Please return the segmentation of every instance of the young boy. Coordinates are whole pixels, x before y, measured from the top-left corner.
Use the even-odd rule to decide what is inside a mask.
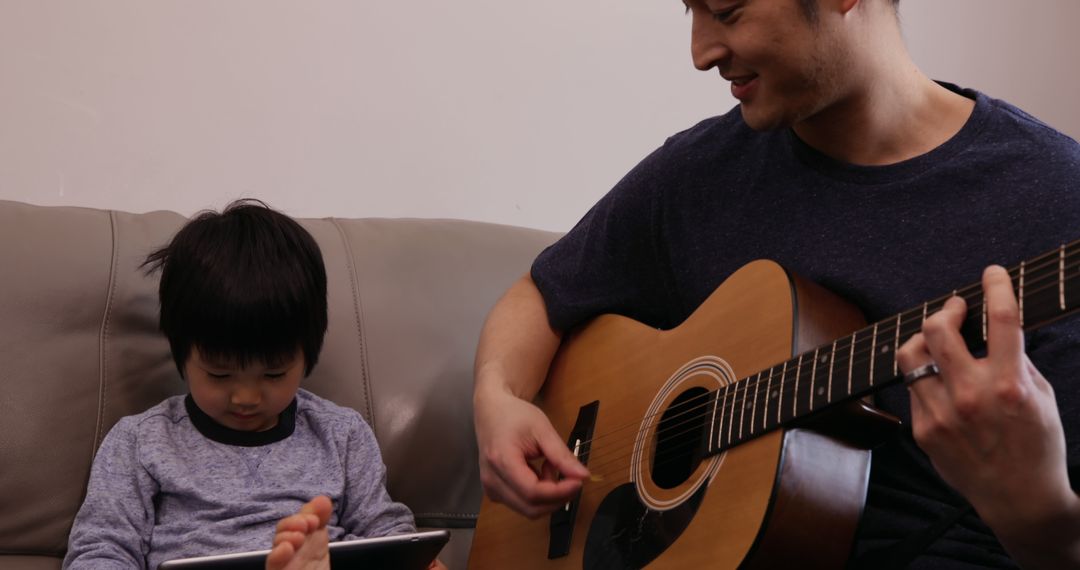
[[[160,324],[190,394],[173,397],[142,413],[121,419],[107,435],[94,461],[86,498],[74,523],[63,568],[155,568],[163,561],[177,558],[263,549],[290,538],[286,530],[315,505],[321,542],[401,533],[414,531],[413,517],[406,506],[391,500],[385,488],[385,470],[374,435],[359,414],[300,389],[300,382],[316,365],[327,325],[326,275],[321,254],[313,238],[295,221],[256,202],[240,201],[219,213],[203,213],[184,226],[167,246],[151,254],[144,264],[151,272],[160,269]],[[279,549],[276,560],[289,561],[292,552]],[[312,538],[302,533],[296,547]]]

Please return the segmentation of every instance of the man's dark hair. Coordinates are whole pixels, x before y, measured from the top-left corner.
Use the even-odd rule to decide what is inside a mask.
[[[244,366],[257,361],[273,365],[291,357],[298,348],[304,353],[306,377],[317,363],[327,325],[327,279],[321,251],[311,235],[294,220],[255,200],[240,200],[229,205],[220,213],[209,211],[198,214],[179,230],[168,245],[150,254],[142,265],[150,273],[160,269],[160,328],[169,340],[173,358],[182,376],[193,346],[207,358]]]

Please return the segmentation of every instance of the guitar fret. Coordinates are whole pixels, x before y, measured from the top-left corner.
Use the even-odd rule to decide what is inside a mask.
[[[922,317],[922,323],[926,323],[925,322],[927,318],[928,306],[928,302],[923,304]]]
[[[1065,290],[1065,250],[1063,244],[1059,249],[1058,277],[1059,285],[1059,306],[1062,311],[1066,311]]]
[[[870,346],[869,385],[874,387],[875,363],[875,359],[877,350],[877,346],[876,342],[878,329],[878,323],[875,323],[873,327],[871,342]]]
[[[727,406],[727,395],[730,384],[725,384],[723,387],[723,395],[721,398],[719,395],[720,390],[718,389],[718,398],[720,402],[718,416],[719,425],[716,431],[716,440],[714,449],[717,450],[724,444],[722,443],[724,432],[724,418],[726,414]]]
[[[785,361],[783,365],[781,376],[781,385],[779,391],[779,396],[777,406],[776,421],[777,425],[781,424],[781,413],[783,405],[783,397],[785,389],[787,365],[789,361]]]
[[[1020,327],[1023,328],[1024,324],[1024,305],[1025,273],[1025,262],[1021,261],[1019,268],[1019,288],[1017,297],[1018,301],[1020,323]]]
[[[739,402],[740,416],[738,438],[741,442],[743,435],[743,427],[745,415],[745,407],[746,391],[748,388],[749,382],[749,378],[743,382],[743,400]],[[736,394],[736,399],[738,402],[738,397]]]
[[[753,402],[751,406],[750,432],[751,436],[754,432],[755,421],[758,396],[760,392],[760,383],[762,372],[759,372],[755,381],[754,396]]]
[[[819,348],[815,348],[814,354],[814,358],[812,366],[812,372],[809,395],[808,410],[809,411],[814,409],[814,399],[816,375],[818,364],[818,358]]]
[[[771,385],[773,374],[775,367],[771,367],[769,372],[768,381],[766,386],[764,407],[762,417],[762,430],[767,429],[767,424],[769,400],[772,396],[772,390]]]
[[[714,436],[716,433],[716,423],[720,402],[720,390],[717,388],[716,395],[713,401],[713,409],[712,416],[710,421],[709,438],[707,449],[711,450],[715,449],[714,444]]]
[[[981,304],[981,310],[982,332],[982,339],[984,342],[988,340],[988,334],[987,311],[987,305],[985,296],[983,294]]]
[[[732,438],[732,429],[735,409],[737,400],[739,382],[734,383],[735,389],[735,393],[732,398],[732,402],[729,414],[728,431],[727,444],[730,445]],[[726,399],[726,393],[725,396]]]
[[[899,339],[901,323],[901,314],[896,314],[895,336],[893,354],[893,377],[899,376],[898,362],[896,358],[896,354],[899,348]]]
[[[833,373],[835,365],[835,357],[837,341],[833,341],[832,346],[829,367],[828,383],[827,390],[828,388],[827,402],[832,403],[832,395]]]
[[[851,345],[849,353],[848,373],[847,384],[847,393],[849,396],[852,392],[852,378],[854,362],[855,344],[856,344],[857,332],[851,336]]]
[[[794,418],[798,415],[797,410],[798,392],[803,358],[803,354],[800,354],[798,358],[798,362],[796,366],[796,376],[792,402],[792,417]]]

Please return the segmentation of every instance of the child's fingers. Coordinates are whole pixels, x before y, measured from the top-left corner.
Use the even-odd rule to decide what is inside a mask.
[[[316,518],[316,524],[312,529],[320,528],[328,523],[332,509],[332,503],[328,497],[321,495],[314,498],[303,506],[300,510],[300,514],[309,515],[314,515]]]
[[[277,544],[278,540],[275,536],[275,545],[267,556],[266,563],[267,570],[275,570],[284,567],[293,557],[297,549],[291,542],[284,542]]]
[[[299,549],[302,545],[307,535],[306,533],[298,531],[278,531],[274,537],[272,545],[275,547],[281,544],[291,544],[294,549]]]
[[[317,529],[320,525],[320,520],[317,515],[300,513],[288,516],[280,520],[276,527],[276,532],[298,532],[304,534]]]

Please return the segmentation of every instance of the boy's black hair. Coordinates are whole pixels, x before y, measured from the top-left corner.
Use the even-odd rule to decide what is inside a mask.
[[[327,281],[324,263],[317,242],[296,221],[256,200],[239,200],[228,205],[221,213],[210,211],[200,213],[181,228],[168,245],[150,254],[142,265],[150,273],[161,268],[159,291],[160,327],[168,339],[176,366],[183,377],[184,366],[194,346],[207,358],[243,366],[256,361],[272,365],[291,357],[299,347],[305,357],[305,377],[311,373],[318,359],[327,327]]]

